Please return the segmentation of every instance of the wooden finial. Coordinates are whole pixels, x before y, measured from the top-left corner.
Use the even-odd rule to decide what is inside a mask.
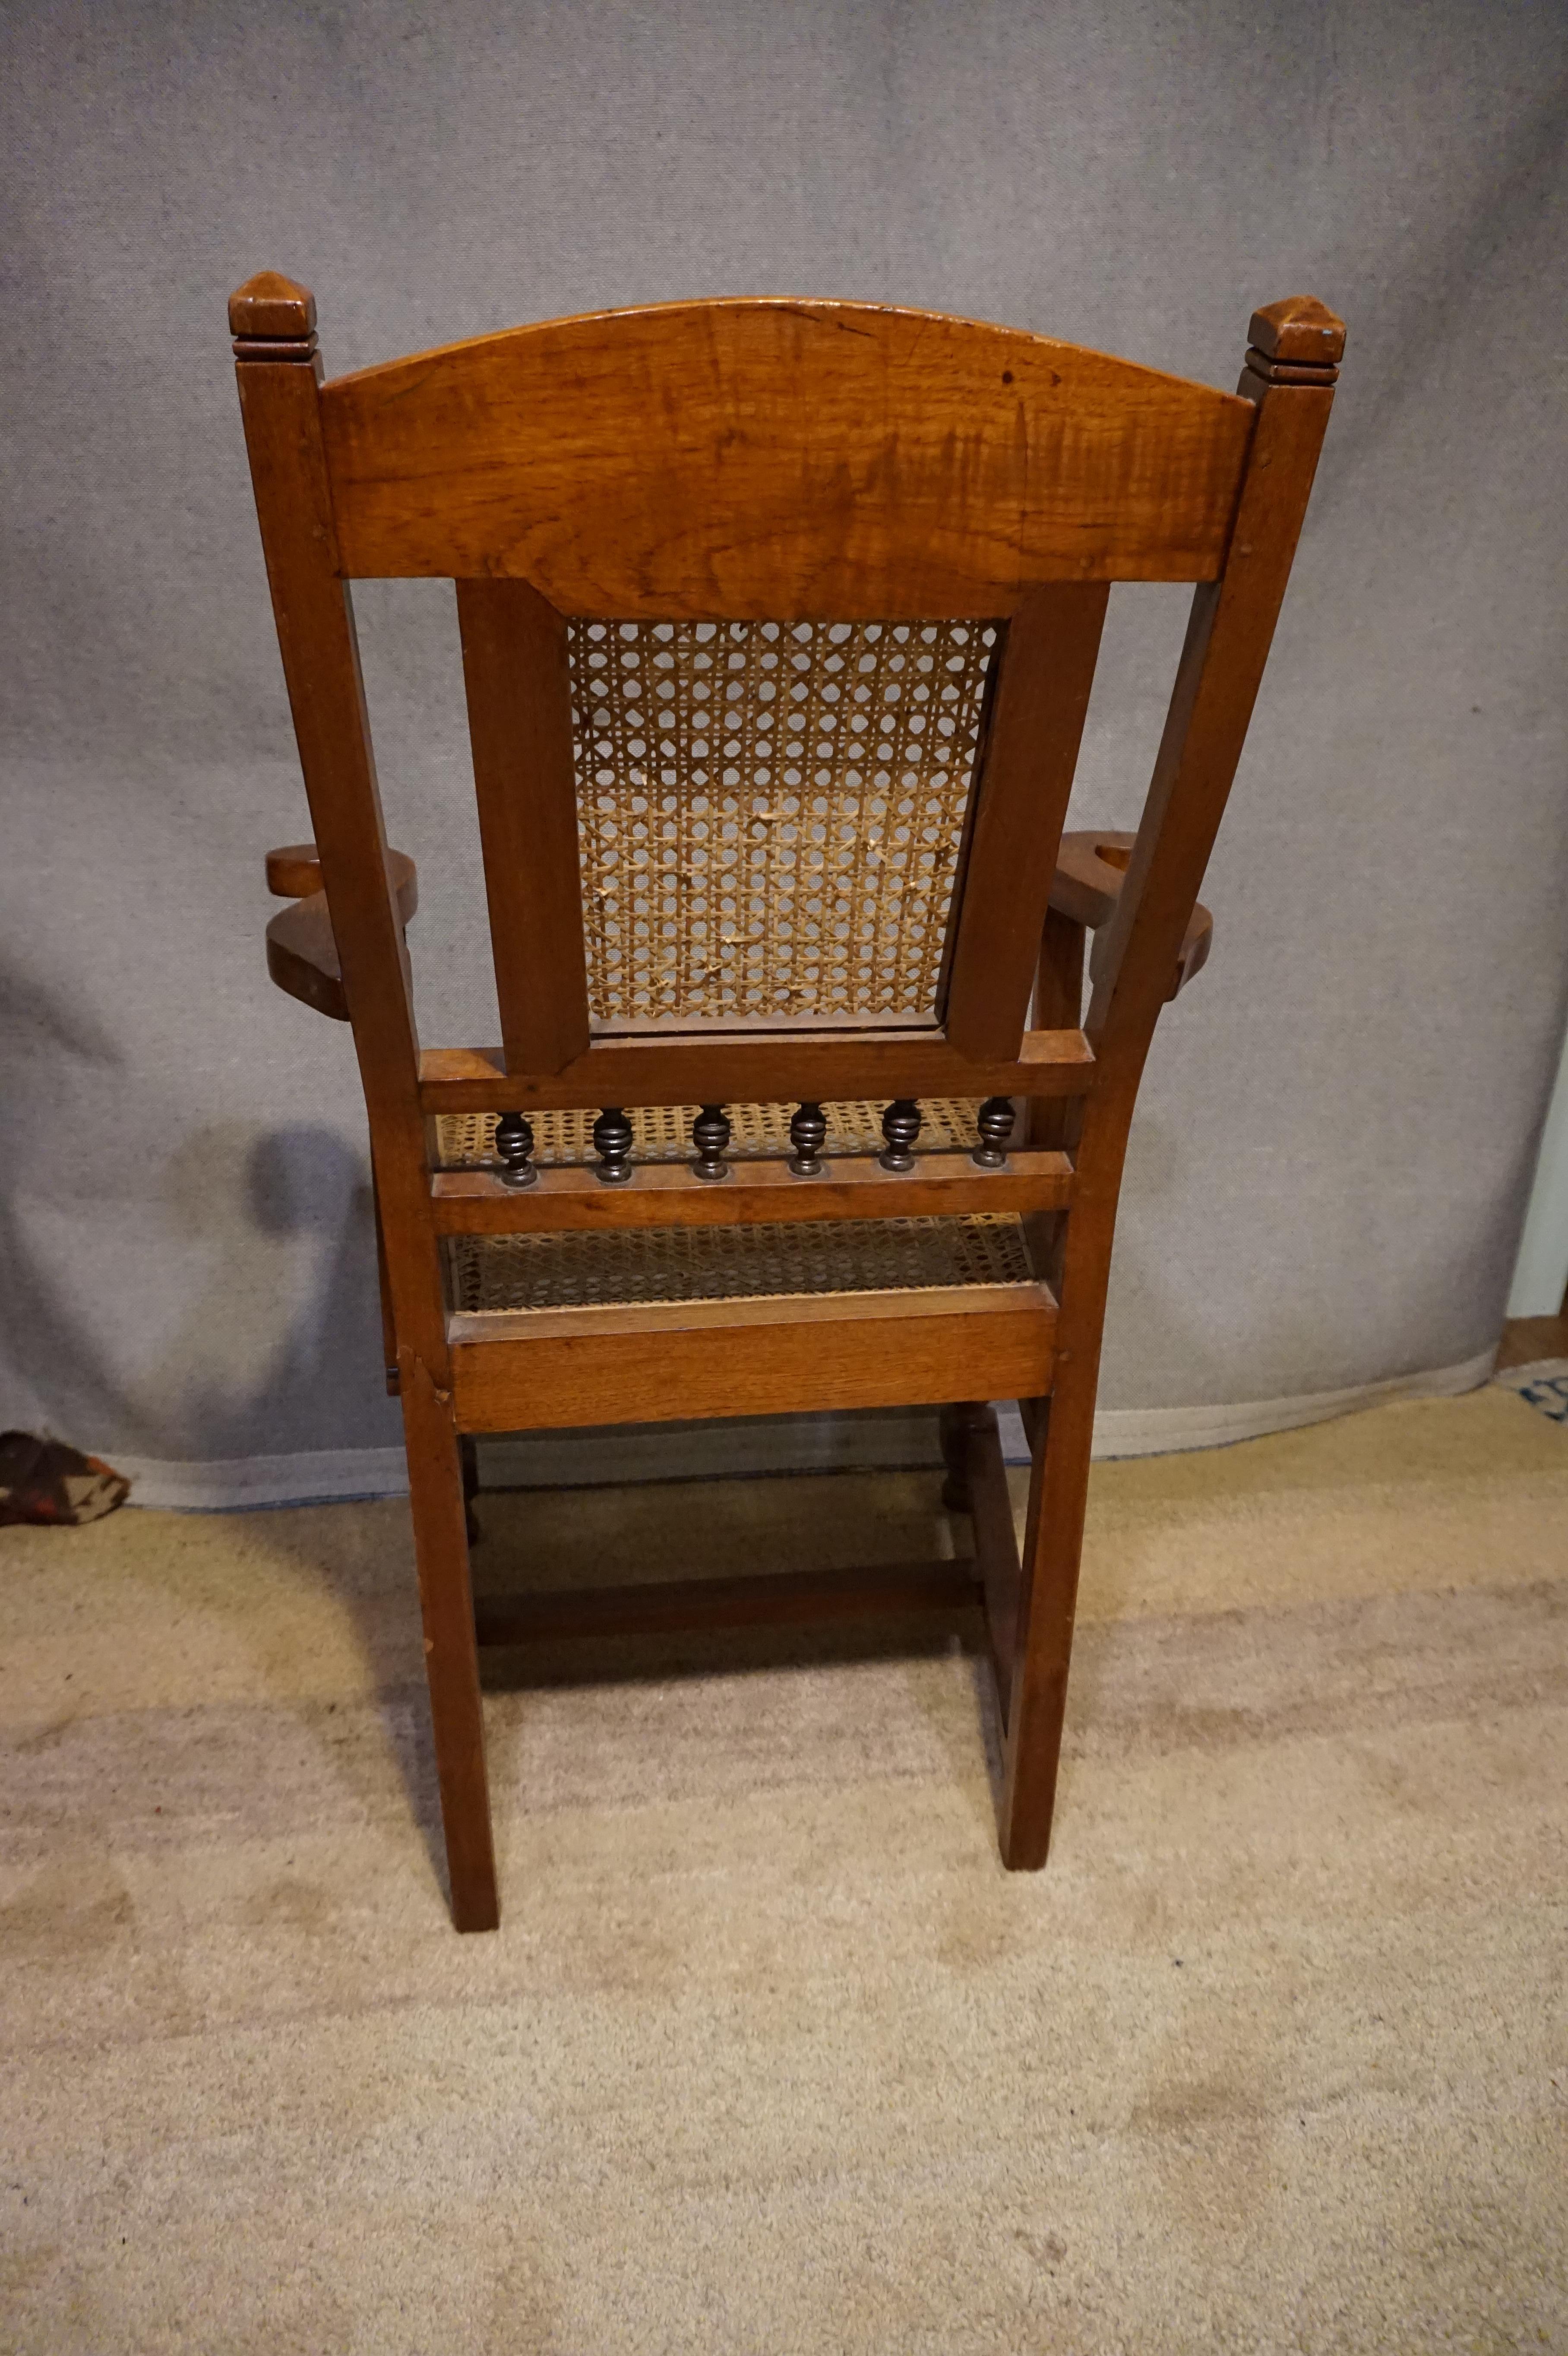
[[[1248,369],[1269,382],[1332,384],[1345,347],[1345,324],[1316,296],[1290,296],[1253,312],[1249,327]]]
[[[306,359],[314,357],[316,344],[315,299],[310,291],[277,273],[263,272],[250,279],[229,298],[229,321],[237,359]]]

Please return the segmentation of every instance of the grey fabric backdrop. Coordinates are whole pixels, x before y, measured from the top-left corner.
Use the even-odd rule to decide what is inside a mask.
[[[1568,986],[1560,393],[1564,258],[1563,9],[1464,0],[1436,5],[855,5],[849,0],[613,5],[25,5],[5,15],[6,677],[5,1173],[0,1238],[6,1361],[0,1414],[146,1457],[197,1458],[386,1443],[397,1424],[380,1388],[361,1115],[348,1036],[270,991],[262,967],[261,852],[306,830],[252,516],[223,320],[228,290],[259,266],[283,267],[315,288],[331,372],[504,324],[607,305],[726,291],[825,292],[956,309],[1053,333],[1230,386],[1254,303],[1315,290],[1347,316],[1350,351],[1294,587],[1207,894],[1220,919],[1213,967],[1161,1026],[1137,1127],[1118,1255],[1104,1397],[1115,1407],[1260,1399],[1455,1362],[1497,1331]],[[413,942],[426,1036],[493,1037],[493,1000],[467,916],[481,907],[448,588],[378,585],[359,601],[392,833],[420,859],[424,903]],[[1120,591],[1075,807],[1093,824],[1136,817],[1179,636],[1185,592]]]

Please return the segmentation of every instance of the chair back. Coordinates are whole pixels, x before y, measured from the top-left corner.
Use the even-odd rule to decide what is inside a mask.
[[[497,333],[324,382],[308,294],[265,275],[236,294],[229,310],[263,542],[337,953],[378,1141],[439,1108],[1086,1091],[1107,1064],[1135,1077],[1176,964],[1245,731],[1304,511],[1344,339],[1339,322],[1309,297],[1254,314],[1240,390],[1231,394],[1049,338],[958,318],[871,305],[744,299],[604,313]],[[419,1050],[353,632],[351,580],[389,574],[455,581],[502,1038],[500,1050]],[[1164,738],[1114,914],[1098,938],[1090,1015],[1029,1031],[1040,942],[1112,582],[1192,582],[1196,596]]]

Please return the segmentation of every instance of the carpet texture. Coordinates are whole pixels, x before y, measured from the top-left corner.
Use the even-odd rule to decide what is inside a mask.
[[[972,1642],[906,1631],[837,1643],[752,1638],[602,1655],[595,1684],[566,1655],[501,1665],[488,1712],[506,1920],[497,1936],[459,1940],[443,1911],[405,1506],[396,1502],[206,1518],[125,1512],[85,1529],[0,1535],[5,1824],[0,1897],[0,2346],[10,2351],[1499,2351],[1568,2348],[1563,1794],[1568,1659],[1568,1434],[1497,1388],[1198,1455],[1096,1467],[1057,1844],[1045,1874],[1007,1877],[994,1850],[983,1677]],[[933,1475],[897,1473],[486,1499],[476,1568],[502,1585],[930,1553],[945,1533]]]

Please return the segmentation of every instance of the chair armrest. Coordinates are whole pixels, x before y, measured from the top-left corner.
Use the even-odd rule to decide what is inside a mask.
[[[266,930],[268,971],[276,985],[313,1009],[336,1020],[349,1020],[331,919],[315,843],[282,847],[266,854],[266,881],[272,894],[294,903],[270,919]],[[405,926],[418,907],[415,862],[400,851],[388,850],[388,869],[400,921]]]
[[[1106,922],[1115,911],[1136,838],[1132,832],[1081,831],[1063,834],[1050,897],[1051,909],[1093,931]],[[1173,999],[1206,963],[1211,946],[1214,918],[1205,907],[1198,904],[1184,936],[1168,999]]]
[[[278,848],[266,853],[265,868],[268,891],[279,898],[300,900],[324,892],[323,877],[315,845],[312,842]],[[401,922],[405,926],[418,910],[417,869],[411,857],[390,847],[388,851],[389,873],[394,891]]]
[[[349,1020],[334,935],[324,893],[304,896],[273,916],[265,927],[268,972],[277,987],[320,1012],[341,1022]]]

